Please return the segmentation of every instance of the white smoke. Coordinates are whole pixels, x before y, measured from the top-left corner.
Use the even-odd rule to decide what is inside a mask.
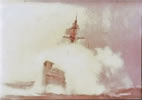
[[[35,65],[35,69],[37,73],[35,76],[34,80],[35,82],[34,86],[30,89],[21,90],[19,89],[12,89],[5,86],[3,88],[3,95],[9,94],[24,95],[39,95],[44,92],[44,87],[42,84],[42,78],[43,62],[46,60],[53,61],[51,62],[55,63],[53,67],[55,67],[65,72],[66,85],[65,89],[60,86],[52,84],[48,85],[46,89],[47,89],[47,93],[64,94],[82,94],[97,95],[110,92],[113,89],[124,88],[128,88],[132,86],[132,82],[124,71],[124,63],[120,53],[114,53],[109,47],[101,48],[95,48],[94,51],[91,50],[78,43],[70,44],[72,43],[64,43],[49,49],[45,52],[43,54],[43,52],[38,56],[37,57],[37,61]]]
[[[33,88],[29,90],[18,90],[10,89],[6,87],[3,88],[3,93],[13,94],[28,95],[39,93],[43,92],[43,88],[45,88],[41,85],[42,79],[42,74],[43,62],[46,60],[50,60],[55,63],[55,67],[59,68],[65,72],[66,81],[67,83],[67,87],[65,90],[58,86],[52,85],[48,86],[47,91],[55,93],[76,94],[100,94],[108,91],[115,88],[127,88],[133,85],[131,81],[124,70],[124,63],[121,57],[120,53],[114,53],[109,47],[101,48],[95,48],[94,51],[90,50],[79,44],[62,44],[53,48],[46,50],[44,54],[42,50],[44,50],[51,46],[55,45],[57,41],[59,41],[64,33],[64,30],[72,20],[75,11],[82,12],[77,15],[84,16],[79,19],[81,29],[86,28],[84,24],[84,20],[86,16],[86,13],[84,13],[84,8],[76,7],[67,5],[67,6],[61,4],[57,4],[58,6],[54,5],[44,4],[42,6],[38,4],[35,6],[30,5],[26,4],[28,5],[23,5],[11,7],[7,9],[4,18],[7,23],[4,27],[8,27],[4,30],[8,30],[3,34],[6,34],[4,39],[7,47],[9,51],[7,51],[4,56],[8,59],[4,59],[5,64],[4,67],[7,72],[5,80],[12,81],[19,80],[26,81],[32,80],[36,80]],[[98,30],[101,25],[101,20],[103,23],[105,31],[109,31],[110,27],[116,25],[112,25],[110,20],[112,16],[109,8],[103,12],[103,22],[99,14],[102,11],[96,11],[90,14],[96,14],[91,17],[85,20],[90,20],[91,24],[94,20],[95,25],[90,25],[94,28],[88,28],[91,26],[87,26],[87,32],[83,32],[88,35],[90,29],[91,33],[96,33],[92,29],[97,28]],[[98,33],[96,38],[92,38],[95,40],[99,37],[99,40],[101,40]],[[39,52],[43,53],[40,55],[36,56]],[[13,17],[8,17],[10,13]],[[10,42],[6,42],[9,40],[14,40]],[[57,12],[63,13],[59,15]],[[49,9],[52,9],[50,14]],[[91,44],[92,43],[96,44],[92,40]],[[48,10],[48,14],[46,16],[47,10]],[[112,36],[116,37],[114,33]],[[35,58],[38,60],[34,62]],[[24,9],[22,10],[16,10],[18,9]],[[58,20],[54,20],[58,17]],[[121,20],[124,18],[118,18]],[[67,22],[64,25],[63,22]],[[122,30],[120,27],[118,30]],[[38,23],[37,19],[40,21]],[[48,19],[48,24],[46,23]],[[87,12],[90,10],[86,10]],[[66,15],[68,16],[61,16]],[[62,23],[62,25],[59,24]]]
[[[67,44],[62,44],[56,47],[51,49],[46,52],[41,54],[40,56],[40,60],[42,63],[46,60],[48,60],[54,62],[56,67],[64,71],[67,85],[66,83],[66,89],[64,90],[60,88],[55,87],[54,85],[47,89],[48,93],[49,92],[57,93],[57,91],[59,91],[58,93],[66,94],[101,94],[105,92],[109,92],[109,90],[116,88],[126,88],[131,87],[132,83],[125,73],[120,73],[124,66],[123,58],[122,60],[120,53],[113,53],[111,49],[109,47],[101,48],[95,48],[95,51],[92,51],[77,43],[75,44],[71,44],[65,43]],[[41,77],[42,75],[40,75],[35,84],[33,91],[38,92],[42,92],[43,87],[41,83]],[[42,74],[42,67],[40,66],[41,70],[40,68],[41,74]]]

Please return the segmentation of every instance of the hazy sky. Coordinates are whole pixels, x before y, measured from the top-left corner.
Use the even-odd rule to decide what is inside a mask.
[[[33,66],[36,58],[40,53],[53,46],[57,44],[61,40],[63,35],[65,32],[66,28],[70,27],[77,13],[78,17],[78,21],[80,26],[80,33],[86,37],[88,42],[89,42],[90,48],[101,47],[108,46],[113,49],[114,52],[120,52],[124,60],[125,66],[124,66],[131,79],[132,79],[135,85],[140,85],[141,83],[141,40],[141,28],[142,4],[138,3],[100,3],[94,2],[96,3],[83,3],[71,4],[65,3],[67,4],[59,3],[22,3],[4,4],[2,10],[2,18],[3,22],[2,26],[2,31],[3,39],[2,37],[3,47],[2,46],[3,54],[3,63],[4,77],[8,77],[6,78],[16,80],[17,77],[21,77],[23,73],[24,74],[28,74],[32,71],[26,70],[31,66]],[[35,76],[30,75],[28,80]],[[18,76],[12,75],[16,72]]]

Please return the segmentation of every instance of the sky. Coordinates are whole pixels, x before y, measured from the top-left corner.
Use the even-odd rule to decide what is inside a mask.
[[[34,3],[30,2],[20,3],[6,3],[1,6],[2,24],[2,32],[1,30],[2,42],[2,74],[5,80],[15,80],[19,79],[24,75],[30,75],[29,78],[25,77],[25,80],[30,80],[35,76],[30,74],[32,71],[27,70],[30,66],[34,66],[35,63],[39,54],[45,51],[49,48],[53,47],[58,44],[62,38],[64,34],[66,29],[70,27],[75,18],[76,14],[78,17],[78,23],[80,27],[79,33],[86,37],[86,44],[89,43],[90,49],[94,50],[92,49],[99,47],[104,48],[102,47],[108,46],[115,52],[119,52],[124,60],[124,67],[126,71],[132,80],[135,86],[141,85],[141,33],[142,35],[141,28],[142,4],[138,3],[129,2],[125,3],[121,2],[122,3],[110,3],[112,2],[106,3],[103,2],[99,3],[96,2],[92,3],[86,3],[79,2],[75,4],[73,3]]]

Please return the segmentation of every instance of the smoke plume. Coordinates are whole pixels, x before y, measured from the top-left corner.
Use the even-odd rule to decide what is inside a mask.
[[[10,82],[17,81],[35,81],[33,88],[28,90],[20,90],[3,87],[3,93],[11,94],[34,95],[42,92],[43,88],[41,84],[42,78],[42,73],[43,63],[45,60],[49,60],[55,63],[54,67],[58,68],[64,71],[67,84],[66,90],[58,86],[52,85],[48,86],[47,91],[55,93],[76,94],[99,94],[103,93],[108,92],[112,89],[119,88],[127,88],[132,86],[132,82],[127,75],[125,69],[129,68],[129,64],[134,69],[138,70],[138,71],[131,71],[132,75],[134,73],[139,77],[139,65],[135,65],[140,60],[136,57],[139,56],[139,48],[137,45],[141,42],[134,40],[140,40],[140,38],[133,39],[134,36],[139,37],[139,27],[141,21],[137,20],[141,13],[140,12],[139,6],[131,5],[123,6],[116,4],[92,4],[92,8],[89,4],[84,6],[63,4],[59,3],[51,4],[46,3],[42,4],[33,4],[28,3],[24,4],[4,5],[3,10],[3,22],[4,20],[3,29],[3,58],[2,56],[3,64],[3,81]],[[66,28],[70,27],[70,26],[74,20],[77,11],[78,13],[79,23],[81,32],[80,33],[85,35],[85,37],[89,40],[92,47],[91,49],[89,49],[79,43],[72,44],[68,43],[62,43],[58,45],[57,43],[61,40],[63,35]],[[120,49],[126,49],[123,55],[123,59],[121,54],[122,50]],[[114,47],[117,48],[118,52],[114,52]],[[137,69],[132,66],[138,66]],[[139,81],[140,78],[136,78],[135,79]],[[132,45],[137,46],[133,48]],[[102,47],[100,48],[94,48],[95,47]],[[124,48],[127,46],[129,48]],[[132,60],[128,58],[132,58]]]
[[[64,71],[65,73],[66,82],[66,86],[65,90],[60,88],[55,87],[55,89],[53,84],[52,89],[50,85],[50,90],[48,87],[47,91],[52,91],[52,93],[56,93],[57,90],[60,90],[60,93],[67,94],[101,94],[107,92],[112,89],[125,88],[129,88],[132,84],[130,80],[126,74],[122,73],[120,75],[120,71],[122,72],[124,65],[123,59],[121,57],[120,53],[114,53],[109,47],[101,48],[95,48],[94,51],[90,50],[79,43],[73,44],[65,43],[67,44],[62,44],[56,47],[51,49],[46,52],[41,54],[39,58],[41,59],[38,61],[44,62],[46,59],[55,63],[54,67]],[[43,88],[42,84],[41,83],[41,77],[39,77],[43,75],[40,75],[36,82],[35,87],[33,88],[35,92],[37,88],[37,92]],[[42,67],[40,67],[40,71],[42,71]]]

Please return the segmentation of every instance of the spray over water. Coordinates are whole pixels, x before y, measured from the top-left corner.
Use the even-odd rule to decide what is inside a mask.
[[[121,73],[123,69],[124,65],[123,59],[121,57],[120,53],[114,53],[109,47],[101,48],[95,48],[94,51],[89,49],[82,45],[78,43],[70,44],[72,43],[64,43],[49,49],[45,52],[43,52],[34,59],[36,59],[35,68],[36,72],[37,72],[33,80],[35,81],[35,82],[32,88],[23,90],[17,89],[12,89],[8,87],[4,86],[3,89],[3,95],[7,94],[28,95],[39,95],[44,92],[43,91],[44,87],[42,84],[42,74],[43,66],[42,66],[44,61],[48,60],[54,63],[54,67],[59,69],[65,72],[65,74],[66,88],[63,88],[60,86],[52,84],[48,85],[47,90],[48,93],[63,94],[82,94],[97,95],[105,93],[107,93],[113,89],[122,88],[128,88],[132,86],[132,82],[131,81],[127,75],[123,73]]]
[[[101,48],[97,48],[96,47],[94,51],[92,51],[82,45],[77,43],[73,44],[66,43],[58,46],[54,48],[50,49],[46,52],[41,54],[39,58],[42,63],[46,60],[52,61],[56,64],[53,66],[65,72],[66,83],[66,88],[64,89],[54,85],[50,85],[47,89],[48,92],[66,94],[96,94],[96,95],[108,92],[116,87],[119,88],[127,88],[131,86],[132,84],[128,76],[122,73],[119,75],[124,66],[124,62],[119,53],[113,53],[111,49],[109,47]],[[40,74],[38,79],[37,77],[37,80],[33,89],[33,91],[41,92],[43,87],[41,83],[41,79]],[[40,67],[42,71],[42,67],[40,65]],[[118,79],[115,82],[114,79]]]

